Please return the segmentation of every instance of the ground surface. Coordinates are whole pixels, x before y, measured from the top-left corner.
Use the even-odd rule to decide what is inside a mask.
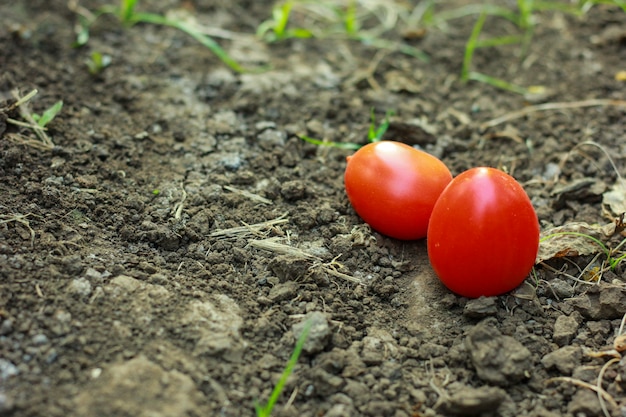
[[[593,274],[578,273],[594,256],[551,260],[518,293],[473,301],[450,294],[437,280],[428,263],[425,243],[392,240],[370,230],[353,212],[344,193],[342,176],[348,151],[304,144],[295,133],[342,142],[365,143],[371,107],[381,119],[387,109],[396,111],[387,137],[418,145],[442,158],[455,174],[478,164],[505,168],[524,185],[537,210],[542,230],[579,221],[602,224],[612,221],[602,206],[602,194],[616,183],[616,175],[603,153],[591,146],[569,154],[579,142],[595,141],[609,151],[622,174],[626,174],[625,108],[607,105],[537,112],[482,130],[480,124],[529,105],[525,98],[479,83],[461,84],[458,79],[465,44],[476,16],[427,30],[425,38],[407,40],[432,56],[429,64],[346,40],[293,40],[267,46],[244,37],[219,42],[244,65],[272,64],[269,72],[242,75],[231,72],[208,51],[181,32],[144,24],[124,31],[113,18],[101,21],[86,48],[72,49],[76,16],[63,0],[3,2],[0,9],[0,54],[0,94],[7,100],[12,89],[40,91],[28,106],[36,113],[63,99],[63,111],[48,127],[54,150],[40,149],[22,142],[35,137],[32,131],[1,123],[0,147],[0,416],[253,416],[255,400],[266,400],[290,356],[301,324],[309,317],[315,322],[304,352],[273,413],[278,416],[602,416],[601,404],[595,392],[580,381],[596,385],[602,367],[611,357],[590,358],[589,353],[612,349],[626,307],[626,276],[622,264],[595,283]],[[474,67],[518,84],[546,86],[548,93],[531,100],[555,102],[625,98],[626,84],[615,76],[626,68],[626,14],[598,6],[581,19],[552,12],[539,16],[534,40],[522,64],[518,47],[479,50]],[[249,34],[272,13],[270,2],[211,2],[183,2],[207,26]],[[617,356],[603,373],[606,406],[613,417],[626,415],[626,364]],[[94,50],[110,55],[113,63],[98,76],[90,75],[84,62]],[[515,33],[513,25],[490,19],[485,31],[493,36]],[[143,9],[161,12],[182,7],[176,1],[143,3]],[[264,223],[237,231],[227,229]]]

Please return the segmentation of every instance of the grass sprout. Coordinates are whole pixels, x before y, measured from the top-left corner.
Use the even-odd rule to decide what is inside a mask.
[[[268,42],[274,42],[292,38],[344,39],[358,41],[366,45],[381,49],[396,51],[416,58],[426,63],[430,58],[420,49],[406,43],[383,38],[384,34],[394,29],[406,13],[394,2],[387,2],[380,0],[326,0],[322,1],[304,0],[284,0],[279,2],[273,7],[271,18],[261,23],[257,29],[257,36]]]
[[[584,1],[572,4],[552,1],[516,0],[516,9],[512,10],[497,5],[481,4],[471,4],[452,10],[433,14],[429,23],[433,25],[441,25],[451,20],[474,15],[479,15],[466,44],[461,75],[461,81],[466,82],[472,80],[488,84],[500,89],[523,95],[541,93],[541,86],[523,87],[472,69],[473,58],[477,49],[499,47],[509,45],[520,45],[520,60],[525,58],[533,38],[538,14],[549,11],[557,11],[578,17],[582,16],[593,6],[599,4],[607,4],[619,7],[626,12],[626,1],[622,0],[590,1]],[[518,34],[483,39],[481,36],[487,17],[496,17],[506,19],[515,25],[519,30]]]
[[[0,112],[8,114],[17,110],[23,121],[7,117],[6,122],[21,127],[31,129],[37,137],[37,140],[20,134],[10,134],[6,136],[15,143],[27,145],[37,149],[46,150],[51,150],[56,146],[46,132],[46,126],[56,117],[63,107],[63,101],[58,101],[41,114],[34,113],[29,108],[28,103],[39,91],[33,90],[24,96],[20,97],[19,92],[16,90],[11,91],[15,101],[6,108],[0,108]]]
[[[372,107],[370,115],[371,120],[367,135],[369,143],[380,141],[388,129],[390,124],[389,118],[394,115],[394,111],[390,110],[386,111],[384,120],[379,124],[377,124],[374,110]],[[303,134],[297,136],[306,142],[319,146],[334,147],[334,148],[350,150],[357,150],[363,146],[356,143],[350,143],[329,141],[316,139]]]
[[[272,391],[266,405],[255,404],[255,409],[257,417],[270,417],[273,410],[284,389],[288,379],[292,372],[298,360],[309,333],[312,323],[310,320],[305,323],[301,333],[297,340],[295,347],[277,383]]]
[[[112,15],[116,17],[124,27],[129,28],[139,23],[145,23],[165,26],[177,29],[190,36],[208,49],[224,63],[233,70],[240,73],[260,71],[264,69],[251,70],[247,69],[242,66],[234,59],[211,37],[207,35],[200,29],[188,22],[177,19],[171,19],[163,15],[152,13],[138,12],[136,8],[138,4],[138,0],[120,0],[118,5],[111,4],[105,5],[92,12],[78,5],[76,0],[70,0],[70,8],[79,16],[79,26],[75,46],[83,46],[89,41],[91,28],[102,15]]]
[[[85,62],[91,75],[96,75],[100,74],[103,70],[111,64],[111,56],[101,53],[97,51],[91,52],[90,58],[85,61]]]

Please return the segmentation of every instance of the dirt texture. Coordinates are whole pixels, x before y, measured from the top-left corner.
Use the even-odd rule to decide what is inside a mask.
[[[579,272],[606,259],[593,254],[548,260],[517,291],[503,296],[471,300],[455,296],[440,284],[429,265],[424,241],[404,242],[374,233],[351,209],[342,184],[348,150],[313,146],[296,137],[300,134],[340,142],[366,143],[372,107],[380,121],[388,109],[396,111],[386,137],[415,145],[441,158],[455,175],[475,165],[505,168],[524,186],[537,211],[542,230],[578,222],[602,224],[614,221],[601,200],[619,179],[604,153],[592,146],[574,147],[591,140],[605,148],[622,174],[626,174],[626,109],[612,104],[538,111],[490,127],[484,123],[535,103],[626,98],[626,84],[617,73],[626,70],[626,13],[600,5],[581,18],[554,12],[539,13],[529,53],[520,61],[520,46],[478,49],[473,65],[481,71],[521,85],[547,87],[540,96],[523,97],[478,82],[459,82],[463,51],[477,15],[462,18],[405,40],[429,54],[431,62],[347,40],[302,39],[266,44],[246,35],[218,41],[244,66],[272,65],[268,72],[237,74],[202,46],[176,29],[144,24],[124,30],[114,18],[103,18],[93,29],[88,45],[72,49],[77,17],[64,0],[18,1],[0,4],[0,96],[10,101],[12,89],[40,91],[27,105],[36,114],[62,99],[63,111],[47,126],[53,149],[33,145],[34,131],[5,122],[18,113],[3,111],[0,126],[0,416],[254,416],[254,403],[266,401],[280,376],[307,319],[313,324],[302,354],[274,411],[274,416],[576,416],[626,416],[626,363],[618,333],[626,308],[626,272],[622,263],[600,275]],[[205,26],[250,35],[271,13],[271,1],[142,1],[141,9],[162,13],[183,8]],[[110,56],[113,63],[95,76],[84,63],[95,50]],[[488,18],[484,33],[497,37],[518,32],[509,22]],[[400,42],[406,27],[386,36]],[[81,5],[93,10],[101,3],[85,0]]]

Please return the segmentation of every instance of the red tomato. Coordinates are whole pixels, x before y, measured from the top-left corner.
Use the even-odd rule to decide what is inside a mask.
[[[427,245],[430,262],[443,284],[455,293],[466,297],[493,296],[505,293],[519,286],[533,267],[539,246],[539,226],[536,213],[524,189],[508,174],[493,168],[480,167],[468,170],[454,178],[441,195],[435,206],[429,223]]]
[[[353,207],[359,216],[374,229],[390,237],[407,240],[425,238],[432,209],[440,194],[452,178],[450,171],[440,160],[431,155],[399,142],[382,141],[367,144],[349,157],[344,178],[347,195]]]

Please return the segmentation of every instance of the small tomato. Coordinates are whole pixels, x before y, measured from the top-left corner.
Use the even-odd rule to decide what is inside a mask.
[[[359,216],[374,229],[381,233],[394,238],[406,240],[420,239],[426,236],[429,219],[434,205],[442,191],[453,177],[445,164],[432,155],[415,149],[405,144],[392,141],[381,141],[365,145],[348,158],[344,179],[346,191],[350,202]]]
[[[434,207],[428,230],[427,248],[431,265],[444,285],[454,292],[465,297],[493,296],[505,293],[519,286],[533,267],[539,246],[539,226],[536,213],[522,186],[511,176],[494,168],[478,167],[464,172],[453,179],[443,192]]]

